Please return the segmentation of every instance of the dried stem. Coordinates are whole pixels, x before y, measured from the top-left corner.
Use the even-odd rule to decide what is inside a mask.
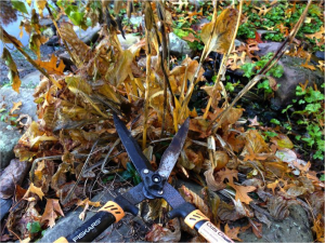
[[[65,44],[66,49],[72,60],[74,64],[77,64],[77,62],[74,57],[72,53],[71,53],[67,43],[64,38],[63,38],[60,30],[55,20],[51,10],[48,5],[48,3],[46,3],[46,7],[49,13],[51,19],[60,37],[63,42],[64,46]]]
[[[308,0],[307,6],[306,7],[304,11],[300,17],[297,23],[288,36],[279,48],[275,54],[267,63],[257,74],[245,87],[243,90],[241,90],[232,103],[211,122],[210,127],[212,126],[212,130],[215,134],[218,128],[222,123],[226,115],[229,111],[241,97],[253,87],[263,78],[265,78],[266,73],[277,63],[284,54],[285,52],[286,45],[290,40],[290,44],[292,42],[294,38],[302,24],[305,18],[312,0]],[[219,121],[214,125],[212,124],[219,119]]]
[[[1,25],[0,28],[1,33],[3,33],[4,37],[12,43],[18,51],[22,53],[22,54],[27,60],[30,63],[46,77],[56,86],[59,88],[63,88],[61,87],[63,86],[54,79],[43,69],[22,49],[12,38],[2,27]]]

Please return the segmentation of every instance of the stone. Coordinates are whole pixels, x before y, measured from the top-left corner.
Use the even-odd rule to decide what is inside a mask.
[[[53,28],[51,27],[49,27],[45,29],[42,33],[44,36],[50,39],[51,38],[56,34]]]
[[[3,169],[6,167],[15,156],[13,150],[14,147],[22,135],[18,130],[10,126],[11,129],[8,129],[8,124],[0,121],[0,168]]]
[[[13,102],[17,103],[17,102],[21,101],[22,103],[19,110],[14,111],[14,114],[22,115],[25,114],[29,115],[33,120],[37,120],[38,118],[36,114],[37,107],[36,106],[33,95],[34,91],[33,89],[20,88],[20,92],[19,94],[10,88],[4,88],[4,87],[0,89],[0,107],[4,107],[6,110],[0,113],[1,116],[6,116],[6,112],[8,115],[10,110],[13,106]],[[9,164],[10,160],[14,158],[14,154],[13,149],[17,142],[22,135],[20,131],[15,127],[7,123],[1,121],[0,124],[0,168],[5,168]]]
[[[317,69],[313,71],[307,68],[301,66],[306,60],[297,57],[293,57],[285,55],[279,60],[278,65],[282,66],[284,70],[284,74],[280,78],[276,78],[277,83],[281,86],[275,91],[275,97],[271,99],[271,104],[274,109],[283,109],[293,101],[291,100],[295,98],[296,88],[299,84],[305,84],[308,79],[309,85],[315,84],[320,86],[324,81],[324,77],[322,73]],[[275,53],[278,49],[282,43],[272,42],[269,43],[260,43],[259,45],[260,51],[256,52],[259,56],[263,56],[270,52]]]
[[[171,54],[178,56],[187,55],[191,56],[193,53],[192,49],[191,49],[186,41],[182,39],[172,32],[170,33],[169,34],[169,47]]]
[[[135,27],[139,27],[142,23],[143,17],[141,16],[136,16],[132,15],[129,20],[131,24],[135,26]]]
[[[272,223],[269,229],[265,224],[263,224],[262,233],[263,237],[259,239],[254,235],[250,228],[237,236],[244,242],[314,242],[313,235],[311,229],[311,225],[309,224],[307,215],[303,208],[299,205],[291,205],[289,208],[290,214],[288,217],[281,221],[270,220]]]
[[[28,74],[23,78],[21,80],[21,88],[35,88],[40,82],[40,75],[41,75],[40,71],[37,70],[33,72],[29,74]]]
[[[149,230],[144,224],[141,218],[127,214],[118,224],[114,224],[109,227],[100,235],[93,242],[127,242],[131,241],[140,237],[141,232]],[[39,242],[52,242],[62,236],[67,236],[72,233],[80,226],[95,214],[94,212],[88,211],[85,221],[81,221],[79,218],[79,214],[82,212],[83,208],[79,208],[73,212],[69,212],[66,216],[61,218],[57,221],[55,226],[46,230],[43,237]],[[102,205],[113,198],[110,194],[106,192],[98,195],[94,197],[92,201],[101,201]]]
[[[19,110],[18,108],[14,113],[19,115],[21,114],[25,114],[29,115],[32,119],[36,121],[38,118],[36,113],[37,109],[37,106],[35,102],[34,104],[34,99],[33,95],[34,93],[34,89],[28,88],[21,88],[19,89],[20,93],[15,92],[11,87],[4,87],[0,89],[0,107],[4,107],[8,113],[12,107],[14,102],[16,103],[21,101],[22,103]],[[34,77],[39,80],[38,76],[35,72],[33,76]],[[30,80],[32,79],[27,79]]]
[[[73,28],[76,34],[78,35],[79,39],[88,45],[92,43],[93,42],[95,42],[99,35],[98,31],[99,32],[101,28],[102,27],[98,24],[94,27],[90,27],[86,30],[84,30],[77,26],[74,26]]]
[[[123,50],[126,50],[127,49],[134,44],[138,43],[140,41],[140,37],[136,36],[132,34],[127,34],[125,35],[125,39],[123,38],[121,34],[118,34],[117,36]]]
[[[205,3],[205,1],[201,0],[189,0],[189,3],[197,7],[200,7],[204,5]]]
[[[52,22],[51,18],[42,18],[39,20],[39,24],[42,26],[51,26],[53,24],[53,20]]]

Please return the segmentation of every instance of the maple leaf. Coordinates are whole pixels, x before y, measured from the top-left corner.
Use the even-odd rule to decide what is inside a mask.
[[[236,227],[230,228],[228,224],[226,224],[225,227],[225,233],[229,238],[233,240],[242,241],[239,237],[238,239],[238,235],[240,232],[240,227]]]
[[[43,214],[41,220],[41,222],[48,221],[48,225],[52,228],[55,224],[55,220],[59,215],[64,216],[64,214],[59,203],[59,200],[57,199],[47,199],[47,203]]]
[[[257,188],[253,186],[244,186],[236,185],[232,183],[228,182],[230,183],[227,184],[236,190],[235,200],[239,200],[238,199],[242,202],[248,204],[252,201],[254,201],[246,194],[249,192],[251,192],[255,190]]]
[[[44,62],[40,60],[36,60],[35,62],[41,67],[45,69],[51,74],[56,74],[63,75],[63,73],[65,66],[63,62],[63,60],[62,59],[57,67],[57,61],[58,59],[53,53],[49,62]]]
[[[225,166],[225,170],[221,171],[220,171],[217,173],[220,177],[222,182],[223,181],[225,180],[223,179],[228,179],[229,183],[233,184],[233,178],[236,178],[238,181],[238,171],[236,170],[231,170],[226,167]]]

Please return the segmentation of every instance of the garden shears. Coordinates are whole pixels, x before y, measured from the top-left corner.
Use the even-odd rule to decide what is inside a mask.
[[[132,136],[130,132],[116,114],[114,114],[114,121],[117,132],[130,158],[141,178],[142,182],[123,194],[117,196],[113,201],[109,201],[91,218],[70,235],[66,237],[61,237],[55,241],[55,243],[78,242],[90,242],[93,240],[112,224],[117,222],[123,218],[126,211],[136,216],[138,213],[138,208],[135,206],[144,200],[149,199],[164,198],[173,209],[168,214],[168,218],[180,217],[184,218],[184,221],[190,228],[195,229],[209,242],[231,243],[234,242],[215,226],[210,221],[201,211],[197,209],[191,204],[185,201],[178,191],[167,182],[167,180],[175,165],[185,142],[189,128],[189,119],[188,117],[172,140],[171,143],[162,156],[158,170],[154,172],[150,163],[143,153],[135,139]]]

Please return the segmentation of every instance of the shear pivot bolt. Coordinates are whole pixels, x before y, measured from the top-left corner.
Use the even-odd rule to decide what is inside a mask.
[[[157,192],[159,193],[157,194],[162,195],[164,192],[162,190]]]
[[[148,174],[149,172],[149,170],[148,169],[144,169],[143,172],[144,174]]]

